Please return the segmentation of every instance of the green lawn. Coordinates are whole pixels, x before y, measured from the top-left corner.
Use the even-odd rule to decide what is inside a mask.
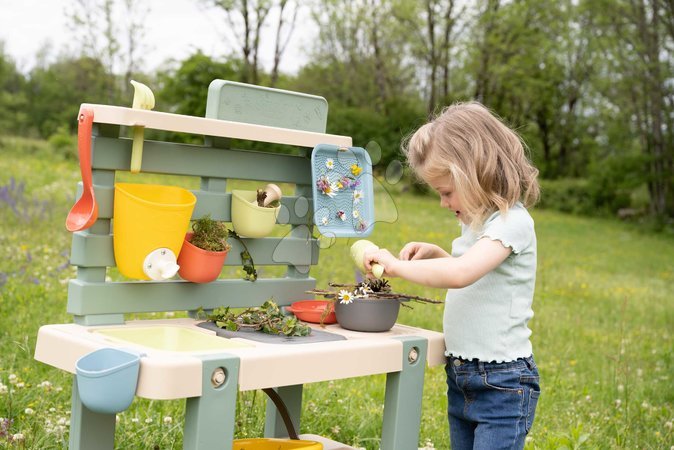
[[[617,448],[670,449],[674,444],[674,364],[672,355],[674,326],[674,240],[671,236],[646,234],[634,226],[606,220],[575,217],[550,211],[534,210],[539,246],[539,266],[532,329],[536,359],[541,372],[543,393],[528,448]],[[63,223],[73,200],[79,172],[74,161],[55,156],[46,143],[0,137],[0,405],[0,448],[62,449],[67,445],[70,401],[70,376],[32,360],[38,326],[71,321],[65,311],[67,279],[75,275],[67,263],[70,240]],[[301,431],[321,434],[367,449],[378,449],[385,379],[381,376],[307,385]],[[439,208],[437,198],[416,196],[401,192],[398,186],[387,186],[394,194],[378,189],[378,211],[381,221],[371,240],[396,252],[408,240],[432,241],[448,248],[459,231],[456,221]],[[130,409],[118,416],[117,448],[181,448],[183,402],[155,402],[136,399]],[[419,447],[448,449],[444,368],[438,367],[427,371],[423,404],[424,411]],[[348,243],[340,241],[322,252],[320,265],[311,271],[322,288],[330,281],[347,282],[353,279],[353,268],[348,258]],[[264,394],[251,392],[240,395],[237,436],[260,436],[264,420]],[[401,323],[441,330],[442,305],[420,305],[401,311]],[[397,291],[442,299],[444,292],[392,280]],[[11,441],[16,434],[23,434],[23,440]]]

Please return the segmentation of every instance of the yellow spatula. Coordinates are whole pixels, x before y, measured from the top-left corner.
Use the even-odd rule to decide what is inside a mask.
[[[134,96],[132,106],[133,109],[137,109],[150,110],[154,108],[155,104],[155,100],[153,92],[145,84],[131,80],[131,83],[134,87]],[[135,126],[133,132],[132,156],[131,157],[130,169],[131,173],[136,173],[140,172],[142,161],[142,157],[144,137],[144,126]]]

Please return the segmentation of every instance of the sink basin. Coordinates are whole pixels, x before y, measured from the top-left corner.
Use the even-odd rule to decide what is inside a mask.
[[[174,326],[149,326],[145,327],[119,327],[93,330],[92,332],[106,336],[118,342],[126,342],[160,350],[183,352],[222,350],[236,348],[253,347],[252,344],[236,341],[226,338],[220,337],[184,327]]]

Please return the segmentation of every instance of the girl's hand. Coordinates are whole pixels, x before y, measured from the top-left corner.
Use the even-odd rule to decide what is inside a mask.
[[[399,254],[399,258],[404,261],[409,260],[430,259],[450,256],[450,255],[437,245],[423,242],[410,242],[405,245]]]
[[[378,249],[380,250],[364,252],[364,266],[367,271],[367,275],[370,279],[372,276],[372,264],[378,264],[384,267],[384,273],[383,275],[391,277],[396,276],[393,269],[394,266],[399,260],[386,249]]]

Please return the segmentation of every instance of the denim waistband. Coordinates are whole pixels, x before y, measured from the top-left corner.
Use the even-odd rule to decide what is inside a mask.
[[[457,372],[473,372],[500,371],[511,370],[525,367],[532,371],[536,366],[534,360],[533,355],[525,358],[518,358],[517,360],[505,362],[484,362],[477,359],[468,360],[460,357],[455,357],[450,355],[446,357],[447,363],[449,365]]]

